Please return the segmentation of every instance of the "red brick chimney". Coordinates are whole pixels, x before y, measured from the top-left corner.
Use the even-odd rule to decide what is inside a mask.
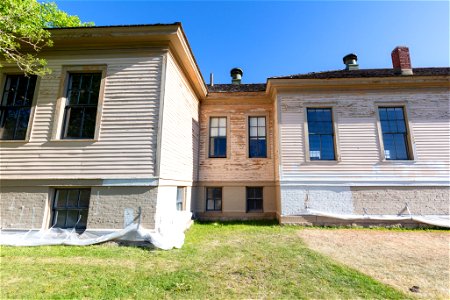
[[[391,54],[394,72],[397,74],[406,75],[412,75],[413,73],[411,65],[409,50],[409,48],[405,46],[398,46],[393,50]]]

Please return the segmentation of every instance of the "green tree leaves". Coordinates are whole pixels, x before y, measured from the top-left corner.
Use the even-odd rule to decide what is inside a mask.
[[[72,16],[58,9],[55,3],[51,2],[38,3],[36,0],[1,0],[0,5],[0,58],[10,63],[14,63],[26,74],[34,74],[41,75],[50,73],[45,60],[37,57],[38,54],[43,48],[52,46],[51,33],[44,28],[66,27],[93,26],[92,22],[86,23],[82,22],[77,16]]]

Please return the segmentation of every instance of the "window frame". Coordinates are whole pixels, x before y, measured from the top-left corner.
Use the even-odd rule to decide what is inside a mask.
[[[339,135],[337,122],[338,118],[337,119],[336,105],[328,103],[319,103],[321,104],[313,103],[306,103],[303,111],[304,117],[304,121],[303,123],[305,140],[304,138],[305,161],[309,163],[329,164],[333,164],[337,163],[341,161],[339,146]],[[308,109],[331,109],[331,120],[333,133],[334,160],[312,159],[311,160],[310,153],[309,135],[308,116],[307,118]]]
[[[208,116],[208,140],[207,142],[208,146],[207,153],[207,157],[213,159],[218,158],[227,159],[229,156],[229,143],[228,139],[229,135],[229,120],[228,116],[220,115],[222,116],[216,115],[210,115],[212,116]],[[226,124],[225,133],[226,133],[225,140],[226,144],[225,151],[225,156],[223,156],[211,155],[211,149],[212,145],[211,140],[212,139],[211,134],[212,127],[211,124],[213,118],[219,118],[217,119],[223,118],[226,120]]]
[[[34,90],[33,95],[31,102],[29,119],[28,121],[27,128],[24,139],[0,139],[0,143],[24,143],[29,142],[32,130],[32,126],[34,119],[36,106],[38,97],[41,78],[40,76],[37,76]],[[0,72],[0,96],[1,94],[0,103],[3,99],[3,95],[5,87],[7,77],[10,76],[20,75],[24,75],[24,73],[14,68],[3,68],[2,72]]]
[[[66,142],[81,142],[86,141],[90,142],[94,141],[98,141],[99,137],[104,98],[104,93],[106,81],[107,69],[106,65],[72,65],[62,67],[60,86],[54,118],[51,141]],[[66,130],[65,110],[67,101],[67,93],[69,86],[71,74],[78,74],[80,73],[100,73],[101,77],[97,105],[94,134],[93,138],[68,138],[64,136],[64,130]]]
[[[53,228],[70,229],[74,229],[78,232],[84,232],[87,228],[89,217],[89,213],[91,201],[92,189],[89,187],[84,187],[68,188],[62,187],[64,188],[55,188],[52,196],[52,200],[50,204],[51,213],[50,220],[50,227]],[[65,224],[67,221],[67,211],[78,211],[77,218],[79,220],[81,211],[86,211],[86,227],[66,227],[68,226],[60,227],[55,227],[57,221],[58,215],[60,211],[66,212]],[[57,208],[57,200],[60,190],[70,191],[74,191],[74,190],[78,191],[78,198],[76,207],[69,207],[67,204],[63,207]],[[89,198],[87,207],[80,207],[80,199],[81,191],[89,191]],[[67,195],[66,200],[67,202]]]
[[[269,153],[268,124],[269,118],[267,114],[257,114],[259,115],[254,114],[256,115],[248,115],[247,118],[247,157],[251,159],[262,159],[269,158]],[[264,118],[265,120],[265,135],[264,137],[266,141],[265,150],[265,156],[251,156],[250,153],[251,149],[250,145],[250,141],[252,137],[251,134],[251,130],[250,119],[253,118]]]
[[[381,162],[387,163],[391,163],[402,162],[400,163],[409,162],[416,162],[416,157],[413,134],[412,127],[409,121],[409,111],[407,102],[376,102],[375,107],[376,123],[379,146],[380,144],[379,150]],[[386,159],[383,135],[380,116],[379,112],[379,108],[403,108],[403,114],[404,118],[406,133],[406,148],[408,159]]]
[[[222,212],[223,208],[223,187],[211,186],[207,186],[209,187],[205,187],[205,211],[208,212]],[[209,201],[208,195],[208,191],[211,189],[220,189],[220,198],[221,204],[220,209],[216,209],[216,201],[220,199],[217,198],[217,200],[214,196],[214,191],[213,194],[213,199],[210,199],[214,201],[214,209],[208,209],[208,199]]]
[[[264,187],[260,186],[247,186],[246,189],[246,213],[263,213],[264,211]],[[251,189],[260,189],[261,193],[261,198],[255,198],[250,199],[249,196],[249,190]],[[254,200],[252,201],[258,200],[260,199],[261,203],[261,209],[250,209],[249,206],[249,200]]]

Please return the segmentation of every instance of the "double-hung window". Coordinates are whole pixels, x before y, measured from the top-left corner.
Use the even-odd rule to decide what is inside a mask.
[[[247,187],[246,189],[247,205],[247,212],[262,212],[263,210],[263,188],[261,187]]]
[[[222,209],[222,188],[220,187],[210,187],[206,188],[206,210],[209,211],[221,211]]]
[[[249,158],[263,158],[267,157],[267,149],[266,126],[266,117],[249,117]]]
[[[0,105],[0,140],[25,140],[27,132],[36,83],[37,76],[26,77],[25,75],[7,75]]]
[[[102,73],[98,72],[94,73],[69,73],[69,78],[66,96],[66,103],[64,113],[64,120],[62,134],[62,138],[67,139],[93,139],[95,133],[97,113],[97,106],[98,104]]]
[[[225,158],[227,155],[227,117],[210,117],[210,131],[209,154],[209,158]]]
[[[384,147],[384,155],[387,160],[407,160],[411,158],[408,148],[408,133],[405,120],[404,107],[378,107]]]
[[[87,223],[90,194],[90,189],[56,189],[55,196],[53,203],[53,216],[52,227],[63,228],[74,228],[77,230],[85,230]]]
[[[310,160],[335,160],[334,131],[333,127],[332,112],[332,108],[307,108],[308,138],[309,136],[309,154]]]

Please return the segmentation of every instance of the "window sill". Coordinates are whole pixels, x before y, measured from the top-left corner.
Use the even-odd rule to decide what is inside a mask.
[[[19,144],[28,143],[29,141],[29,139],[25,140],[0,140],[0,144],[4,144],[2,143],[9,144],[17,143]]]
[[[380,164],[413,164],[417,162],[417,161],[413,159],[409,160],[388,160],[384,159],[380,161]]]
[[[340,163],[342,161],[338,160],[306,160],[304,164],[309,165],[319,164],[330,165],[335,165]]]
[[[52,139],[48,142],[53,142],[57,143],[62,142],[78,142],[89,143],[98,142],[98,140],[96,139]]]

